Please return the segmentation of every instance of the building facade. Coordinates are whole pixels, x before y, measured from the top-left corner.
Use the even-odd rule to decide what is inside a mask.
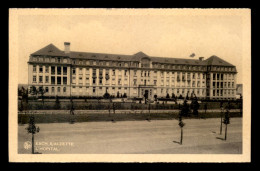
[[[110,95],[125,94],[129,97],[144,97],[144,93],[148,94],[148,98],[154,98],[154,94],[158,97],[166,97],[167,93],[171,97],[173,93],[179,97],[193,94],[202,99],[235,99],[236,91],[236,67],[216,56],[212,56],[204,60],[203,56],[198,59],[189,59],[171,58],[155,57],[149,56],[142,52],[139,52],[133,55],[127,55],[107,54],[70,51],[70,42],[64,42],[64,52],[51,44],[31,54],[28,63],[28,87],[44,88],[46,96],[103,96],[107,91]]]

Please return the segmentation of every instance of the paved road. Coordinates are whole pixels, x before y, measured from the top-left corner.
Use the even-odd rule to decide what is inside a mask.
[[[184,128],[184,134],[183,145],[179,145],[180,135],[180,130],[177,120],[153,120],[149,122],[147,121],[124,121],[112,123],[113,122],[93,122],[77,123],[73,124],[65,123],[36,124],[41,128],[40,133],[36,134],[35,138],[36,144],[36,151],[41,153],[78,154],[89,154],[93,153],[100,154],[169,154],[225,154],[242,154],[242,118],[231,118],[231,123],[228,127],[228,137],[227,141],[221,140],[224,136],[224,126],[222,135],[219,134],[220,119],[187,119],[183,120],[186,124]],[[18,139],[19,153],[30,153],[32,149],[24,149],[24,142],[31,141],[31,135],[26,133],[25,127],[28,125],[20,125]]]

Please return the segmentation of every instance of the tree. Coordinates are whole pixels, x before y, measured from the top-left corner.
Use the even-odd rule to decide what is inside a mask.
[[[120,95],[118,90],[117,94],[117,98],[121,97],[118,95]]]
[[[172,93],[172,99],[175,99],[176,98],[174,93]]]
[[[181,115],[184,116],[188,116],[190,112],[189,105],[188,107],[187,101],[185,98],[181,111]]]
[[[223,102],[221,100],[220,106],[221,112],[220,116],[221,114],[220,124],[221,122],[220,127],[220,134],[222,134],[222,128],[223,118],[222,120],[223,116]]]
[[[178,123],[179,127],[180,125],[181,131],[180,143],[182,146],[183,136],[183,128],[185,124],[182,120],[182,114],[183,113],[179,112],[179,125]]]
[[[145,100],[145,104],[147,104],[148,94],[148,92],[145,92],[144,96]]]
[[[198,102],[197,97],[194,97],[192,100],[191,106],[192,106],[193,111],[193,115],[198,116],[198,112],[199,106],[200,106]]]
[[[180,93],[179,99],[183,99],[183,97]]]
[[[30,89],[30,92],[28,92],[32,95],[36,95],[37,97],[38,93],[37,88],[34,86],[33,85]]]
[[[204,106],[205,115],[206,115],[207,109],[207,103],[205,103]]]
[[[156,102],[157,98],[157,94],[154,95],[154,99]]]
[[[151,107],[150,109],[150,102],[148,102],[148,108],[149,114],[149,118],[147,118],[147,119],[149,122],[151,118],[150,111]]]
[[[116,106],[114,102],[112,105],[114,115],[112,116],[114,117],[116,109]],[[114,118],[112,118],[112,122],[114,122]]]
[[[227,137],[227,125],[230,124],[230,119],[229,112],[229,108],[227,108],[225,114],[224,120],[223,123],[224,123],[226,127],[225,128],[225,138],[224,138],[226,141]]]
[[[242,113],[243,103],[243,98],[241,94],[240,95],[240,103],[239,104],[240,114],[242,117]]]
[[[70,100],[71,105],[70,106],[70,114],[73,115],[74,115],[74,106],[72,98]],[[56,101],[57,101],[57,100],[56,99]]]
[[[188,96],[189,92],[187,92],[186,99],[187,100],[189,100],[189,94]]]
[[[42,95],[41,96],[43,108],[44,108],[44,95],[46,92],[43,88],[43,86],[40,86],[38,89],[38,94]]]
[[[169,93],[167,93],[166,98],[170,98]]]
[[[54,104],[54,109],[60,109],[60,101],[58,96],[56,96],[55,105]]]
[[[38,133],[40,130],[40,128],[35,126],[35,119],[33,115],[31,115],[29,119],[29,124],[27,128],[26,127],[27,132],[32,134],[32,154],[35,154],[34,149],[34,134]]]
[[[123,98],[127,98],[127,94],[125,92],[123,95]]]
[[[106,99],[109,99],[110,98],[110,94],[107,92],[107,88],[106,91],[106,93],[102,96]]]
[[[19,96],[21,96],[21,105],[19,109],[19,111],[27,110],[28,100],[28,89],[25,89],[23,86],[20,90],[18,89]]]

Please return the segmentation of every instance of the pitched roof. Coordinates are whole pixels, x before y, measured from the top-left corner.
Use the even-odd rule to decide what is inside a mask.
[[[52,44],[50,44],[41,49],[31,54],[32,55],[42,55],[57,56],[66,56],[64,52],[65,51],[62,51]]]
[[[71,58],[84,59],[88,59],[105,60],[113,60],[118,61],[116,60],[125,61],[133,61],[132,59],[132,55],[127,55],[111,54],[100,53],[86,52],[80,52],[70,51],[69,56]]]
[[[152,61],[154,62],[168,64],[179,64],[194,65],[207,65],[204,62],[197,59],[188,59],[174,58],[158,57],[151,57]]]
[[[231,64],[218,57],[214,55],[209,58],[203,61],[208,65],[213,65],[216,66],[214,65],[219,66],[235,66]]]
[[[187,59],[163,57],[159,57],[149,56],[141,51],[133,55],[112,54],[101,53],[85,52],[81,52],[71,51],[68,53],[66,55],[64,51],[62,51],[52,44],[50,44],[45,47],[31,54],[32,55],[36,55],[57,56],[67,56],[71,58],[78,59],[108,60],[117,61],[134,61],[139,62],[143,57],[147,57],[151,59],[151,61],[157,63],[172,64],[203,65],[208,65],[229,66],[235,66],[227,62],[216,56],[211,56],[211,57],[207,59],[202,61],[197,59]]]

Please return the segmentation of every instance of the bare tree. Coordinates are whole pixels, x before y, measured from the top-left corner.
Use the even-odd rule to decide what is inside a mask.
[[[40,128],[35,126],[35,119],[33,115],[31,115],[29,119],[29,124],[27,128],[26,127],[27,132],[32,134],[32,154],[35,154],[34,149],[34,134],[38,133],[40,130]]]
[[[179,127],[180,125],[181,131],[180,143],[182,146],[183,138],[183,128],[185,124],[182,120],[182,115],[180,111],[179,113],[179,125],[178,123]]]
[[[223,139],[227,140],[227,125],[230,124],[230,118],[229,113],[229,109],[227,109],[225,113],[224,122],[222,123],[224,123],[226,127],[225,128],[225,138]]]

